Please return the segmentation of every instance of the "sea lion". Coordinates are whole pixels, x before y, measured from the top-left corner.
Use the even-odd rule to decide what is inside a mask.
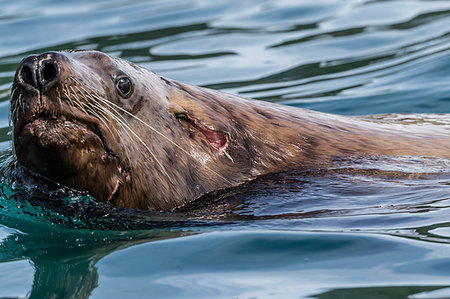
[[[37,173],[66,186],[88,192],[98,200],[129,208],[167,211],[192,201],[209,192],[234,186],[266,174],[289,170],[326,167],[341,157],[385,155],[420,155],[450,158],[450,140],[448,126],[390,125],[349,117],[328,114],[244,98],[209,89],[189,85],[163,77],[129,62],[95,51],[62,51],[29,56],[21,62],[16,72],[11,94],[11,116],[13,123],[14,146],[18,162],[32,172]]]

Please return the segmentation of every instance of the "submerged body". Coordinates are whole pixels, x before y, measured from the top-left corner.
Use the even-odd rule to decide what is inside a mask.
[[[234,186],[262,175],[296,169],[326,168],[340,159],[378,155],[399,156],[425,156],[450,158],[449,125],[389,124],[370,119],[339,116],[242,98],[217,91],[185,84],[168,79],[125,61],[94,51],[48,52],[24,59],[17,70],[11,98],[11,112],[14,125],[14,144],[19,163],[31,170],[69,187],[88,192],[100,201],[109,201],[121,206],[135,209],[168,210],[184,205],[209,192]]]

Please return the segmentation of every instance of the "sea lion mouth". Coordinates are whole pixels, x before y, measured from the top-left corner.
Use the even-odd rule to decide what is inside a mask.
[[[100,121],[94,117],[84,113],[78,112],[67,114],[43,110],[29,118],[17,126],[17,138],[22,147],[27,147],[34,150],[30,152],[43,152],[47,155],[57,152],[65,152],[69,149],[73,151],[77,150],[81,151],[81,155],[87,157],[100,156],[102,160],[111,159],[115,159],[120,160],[118,156],[108,145],[107,139],[104,134],[104,129],[100,128],[102,125]],[[68,161],[71,157],[69,155],[61,157],[63,161]],[[70,161],[74,164],[78,161]]]
[[[98,120],[85,114],[77,113],[70,115],[59,113],[51,113],[47,111],[42,111],[21,124],[21,129],[19,126],[19,135],[28,135],[36,138],[39,143],[44,146],[53,143],[58,143],[67,147],[76,145],[85,146],[89,146],[86,141],[90,140],[93,146],[100,143],[106,152],[113,156],[117,156],[109,147],[103,134],[99,126],[100,125]]]
[[[74,180],[87,180],[95,181],[98,175],[108,176],[111,182],[104,192],[102,197],[113,202],[118,196],[123,183],[129,181],[130,177],[128,168],[125,162],[108,145],[111,137],[104,134],[105,130],[104,125],[95,117],[84,114],[78,117],[77,113],[67,114],[51,112],[43,110],[26,120],[17,133],[17,137],[21,159],[28,169],[34,172],[43,174],[51,180],[57,180],[70,187],[75,186]],[[91,182],[86,182],[84,190],[89,191]]]

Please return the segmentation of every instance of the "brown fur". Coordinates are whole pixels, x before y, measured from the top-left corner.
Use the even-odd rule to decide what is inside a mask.
[[[136,209],[167,210],[180,206],[214,190],[231,187],[264,174],[289,170],[328,167],[338,157],[393,155],[430,156],[450,158],[450,141],[448,125],[432,126],[377,123],[359,118],[339,116],[242,98],[217,91],[188,85],[165,78],[122,60],[93,51],[42,54],[57,57],[60,71],[56,84],[49,90],[27,90],[16,73],[11,106],[14,125],[14,140],[19,162],[34,171],[75,189],[88,191],[99,200],[110,200],[119,205]],[[114,113],[139,136],[134,135],[115,118],[107,117],[103,120],[96,120],[96,115],[89,115],[89,122],[94,122],[102,134],[104,146],[94,145],[88,154],[85,143],[92,134],[80,132],[78,142],[70,141],[66,149],[56,145],[64,129],[54,131],[55,140],[51,146],[44,146],[35,133],[22,134],[22,126],[44,110],[64,114],[77,109],[71,103],[76,97],[86,106],[92,105],[93,95],[107,100],[122,108]],[[124,99],[117,94],[112,77],[126,75],[134,82],[134,89],[131,97]],[[56,89],[69,91],[57,100]],[[113,111],[106,103],[98,102],[105,111]],[[217,145],[211,144],[208,136],[217,140]],[[77,115],[91,112],[78,109]],[[103,159],[107,149],[113,153]],[[72,153],[74,158],[67,158],[66,153]],[[61,166],[51,167],[52,162]]]

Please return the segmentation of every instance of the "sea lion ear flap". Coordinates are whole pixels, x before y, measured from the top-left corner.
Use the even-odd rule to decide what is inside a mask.
[[[182,118],[186,116],[188,114],[186,110],[176,103],[169,102],[169,112],[177,118]]]
[[[165,79],[163,81],[171,87],[168,90],[167,99],[169,103],[169,112],[177,118],[180,119],[195,121],[212,130],[225,132],[230,135],[228,128],[227,123],[231,118],[228,111],[223,107],[213,94],[209,94],[207,90],[205,91],[195,87]]]
[[[166,79],[162,81],[164,81],[169,86],[167,94],[168,94],[167,99],[169,103],[169,111],[175,115],[178,114],[188,113],[193,114],[203,114],[203,110],[209,110],[207,106],[199,99],[199,94],[192,89],[196,87],[189,87],[184,84],[173,81],[168,81],[170,80]]]

